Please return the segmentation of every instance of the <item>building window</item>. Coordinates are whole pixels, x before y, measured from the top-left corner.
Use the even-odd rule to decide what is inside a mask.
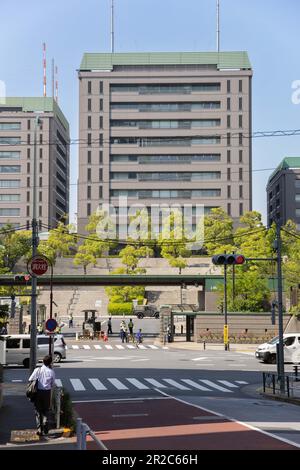
[[[242,146],[243,146],[243,134],[241,133],[239,133],[239,145]]]
[[[231,126],[231,116],[229,115],[227,115],[227,128],[230,128]]]
[[[30,187],[30,177],[27,177],[27,187]]]
[[[43,171],[43,165],[40,161],[39,170],[39,172],[42,173]]]
[[[39,220],[39,231],[42,231],[42,222],[43,221]]]
[[[231,215],[231,203],[228,203],[227,206],[227,212],[230,217]]]
[[[92,128],[92,120],[91,116],[88,116],[87,128],[90,129]]]
[[[26,222],[26,229],[29,230],[30,228],[30,222],[28,219]]]
[[[239,128],[243,128],[243,115],[239,115]]]
[[[231,181],[231,168],[227,168],[227,180],[230,181]]]
[[[103,129],[103,116],[100,116],[99,119],[99,125],[100,129]]]
[[[92,101],[89,97],[88,102],[88,111],[92,111]]]
[[[300,194],[296,194],[295,198],[295,202],[300,202]]]
[[[231,186],[227,186],[227,198],[230,199],[231,199]]]
[[[92,82],[90,81],[88,81],[88,94],[91,94],[92,92]]]
[[[0,188],[20,188],[20,180],[0,180]]]
[[[91,179],[91,168],[88,168],[87,171],[87,181],[89,181],[90,183]]]
[[[91,214],[91,205],[89,202],[87,205],[87,216],[90,216]]]
[[[41,154],[39,155],[41,160],[43,157],[43,150],[41,147],[39,153]]]
[[[242,163],[243,161],[243,150],[239,150],[239,163]]]
[[[101,167],[99,170],[99,181],[102,182],[103,180],[103,170]]]
[[[43,180],[41,176],[39,179],[39,186],[42,187],[43,185]]]
[[[90,149],[87,153],[87,163],[90,164],[91,164],[91,153]]]
[[[27,144],[30,145],[31,143],[30,134],[28,134],[27,137]]]
[[[227,133],[227,146],[231,146],[231,134],[229,133]]]
[[[87,189],[87,199],[91,199],[91,186],[88,186]]]
[[[103,81],[100,81],[99,84],[99,93],[102,94],[103,94]]]
[[[231,162],[231,151],[229,150],[227,150],[227,163],[230,164]]]
[[[231,98],[227,98],[227,110],[230,111],[231,109]]]
[[[100,112],[103,111],[103,99],[101,98],[99,102],[99,108]]]
[[[89,133],[87,135],[87,142],[88,146],[91,146],[92,140],[92,135],[93,134]]]
[[[244,211],[243,208],[243,203],[240,203],[239,206],[239,215],[242,216]]]
[[[241,96],[239,99],[239,111],[242,111],[243,109],[243,99]]]
[[[239,188],[239,196],[242,200],[243,198],[243,186],[240,185]]]
[[[239,180],[242,181],[243,181],[243,168],[239,168]]]
[[[230,93],[231,91],[231,81],[229,80],[227,80],[227,93]]]
[[[31,155],[31,151],[29,147],[27,150],[27,158],[30,159]]]
[[[26,216],[29,217],[30,215],[30,206],[26,206]]]
[[[103,146],[103,134],[101,134],[103,133],[99,134],[99,145],[102,146]]]
[[[242,93],[243,91],[243,81],[241,80],[239,80],[239,93]]]
[[[41,190],[39,193],[39,202],[42,202],[42,194],[43,194]]]
[[[30,164],[28,161],[27,166],[27,173],[31,174],[30,173]]]
[[[30,130],[31,128],[31,121],[29,120],[27,120],[27,130]]]
[[[30,202],[30,191],[27,191],[27,202]]]
[[[99,152],[99,164],[102,164],[103,162],[103,152],[101,149]]]
[[[39,217],[42,217],[42,206],[39,206]]]
[[[103,197],[103,187],[101,186],[99,186],[99,199],[102,199]]]

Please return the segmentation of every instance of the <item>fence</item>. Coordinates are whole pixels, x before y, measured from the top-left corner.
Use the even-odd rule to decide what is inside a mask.
[[[90,435],[98,447],[102,450],[108,450],[103,443],[95,434],[89,427],[86,423],[83,423],[81,418],[77,418],[76,423],[76,446],[77,450],[86,450],[86,441],[87,435]]]
[[[296,398],[300,398],[300,377],[298,377],[298,366],[294,366],[294,375],[285,375],[284,380],[285,385],[285,389],[284,393],[287,397]],[[263,372],[263,389],[264,393],[270,393],[274,395],[282,395],[280,388],[280,383],[278,374],[275,373]]]

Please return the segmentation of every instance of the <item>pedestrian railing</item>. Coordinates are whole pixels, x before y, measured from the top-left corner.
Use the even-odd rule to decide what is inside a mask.
[[[279,375],[275,373],[263,372],[263,393],[271,393],[274,395],[282,395],[283,393],[280,386],[280,380]],[[298,371],[293,375],[285,375],[284,380],[284,394],[288,397],[296,398],[300,398],[300,379],[298,376]]]
[[[98,447],[102,450],[108,450],[103,443],[95,434],[89,427],[86,423],[83,423],[81,418],[77,418],[76,423],[76,446],[77,450],[86,450],[86,443],[87,435],[90,435]]]

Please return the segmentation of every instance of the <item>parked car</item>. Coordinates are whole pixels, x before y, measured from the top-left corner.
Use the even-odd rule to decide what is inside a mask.
[[[57,334],[53,336],[53,362],[60,362],[62,358],[63,359],[66,359],[66,344],[64,340],[64,338],[62,334]],[[49,348],[49,335],[39,335],[37,336],[38,346],[38,351],[42,352],[43,353],[43,357],[48,354]]]
[[[153,317],[158,319],[159,317],[159,311],[155,305],[136,305],[138,306],[134,307],[134,313],[137,317],[141,319],[145,317]]]
[[[284,358],[285,362],[300,363],[300,333],[289,333],[283,335],[284,353]],[[277,345],[279,342],[279,337],[277,336],[268,342],[260,345],[257,349],[255,353],[256,358],[261,360],[266,363],[276,364]]]

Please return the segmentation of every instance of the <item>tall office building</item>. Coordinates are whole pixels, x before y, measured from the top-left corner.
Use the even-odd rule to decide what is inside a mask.
[[[127,196],[129,205],[141,203],[147,206],[155,204],[204,204],[206,214],[214,207],[221,207],[236,220],[252,207],[252,150],[251,145],[252,69],[246,52],[204,53],[116,53],[84,54],[79,72],[80,111],[79,122],[80,128],[78,204],[78,231],[83,232],[89,216],[103,203],[118,204],[118,196]]]
[[[284,159],[270,177],[267,185],[268,225],[271,225],[279,219],[283,225],[289,220],[293,220],[297,225],[297,229],[300,230],[300,157],[289,157]]]
[[[9,222],[17,227],[31,228],[33,193],[33,179],[34,133],[36,116],[40,116],[41,126],[37,128],[37,214],[40,231],[55,227],[64,214],[69,213],[69,124],[61,110],[53,98],[35,98],[4,98],[0,104],[0,228]]]

